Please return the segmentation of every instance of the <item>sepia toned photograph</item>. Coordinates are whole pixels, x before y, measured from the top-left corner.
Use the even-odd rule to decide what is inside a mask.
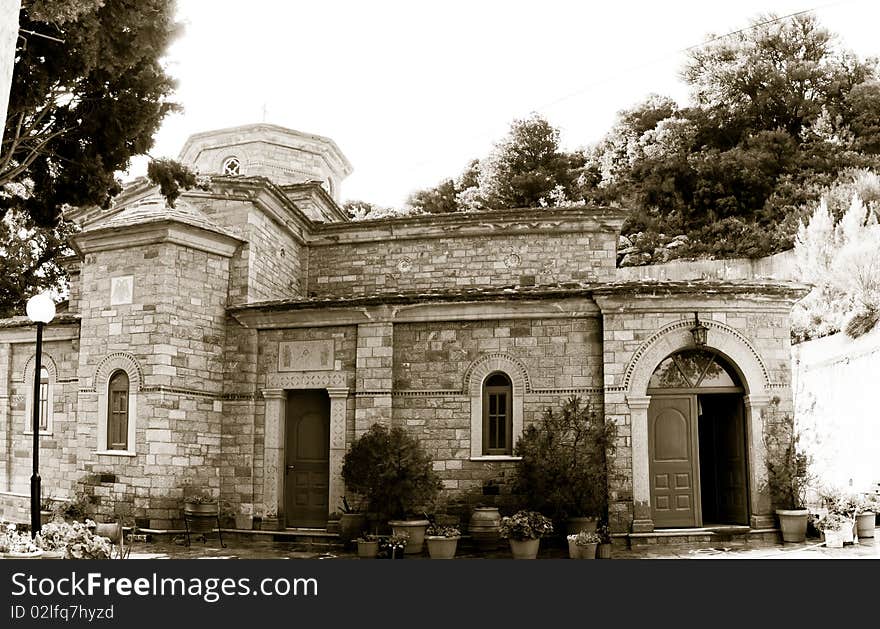
[[[0,0],[0,216],[0,558],[78,560],[250,559],[268,560],[473,560],[880,559],[880,420],[874,395],[880,381],[880,5],[872,0],[697,2],[462,1]],[[13,621],[33,612],[12,606]]]

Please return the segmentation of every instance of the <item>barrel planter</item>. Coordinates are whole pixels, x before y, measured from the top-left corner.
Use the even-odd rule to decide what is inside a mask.
[[[485,551],[490,551],[497,550],[500,537],[500,530],[501,516],[497,507],[475,507],[469,523],[469,532],[472,539],[479,549]]]
[[[185,502],[184,514],[187,523],[187,527],[190,532],[198,532],[200,533],[211,532],[218,524],[219,507],[217,503],[197,503]]]

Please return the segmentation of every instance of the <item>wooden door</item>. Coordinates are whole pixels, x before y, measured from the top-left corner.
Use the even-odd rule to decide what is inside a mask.
[[[696,445],[696,398],[692,395],[676,396],[652,396],[648,412],[649,460],[653,520],[655,527],[690,527],[699,525],[699,497]]]
[[[325,527],[328,515],[329,470],[329,438],[330,406],[327,391],[292,391],[287,401],[285,498],[286,524],[290,527]]]
[[[720,523],[731,524],[748,524],[748,520],[746,456],[742,396],[734,394],[707,395],[700,398],[704,418],[713,423],[715,498],[716,510]]]

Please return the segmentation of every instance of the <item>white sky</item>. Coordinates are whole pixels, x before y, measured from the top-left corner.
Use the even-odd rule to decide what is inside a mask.
[[[457,176],[470,159],[484,156],[506,132],[511,121],[537,110],[561,131],[563,148],[571,149],[597,141],[613,122],[616,113],[655,91],[685,103],[688,91],[677,75],[686,56],[680,50],[706,40],[708,33],[721,34],[747,26],[749,19],[768,10],[782,15],[813,8],[821,23],[861,56],[879,55],[880,2],[876,0],[744,0],[721,2],[682,0],[657,1],[495,0],[391,1],[178,0],[179,17],[187,30],[168,52],[169,70],[179,81],[176,99],[185,110],[164,120],[151,155],[176,157],[188,135],[201,131],[263,121],[272,123],[333,138],[354,166],[354,173],[342,184],[342,199],[361,199],[385,205],[401,205],[412,190],[433,185],[446,176]],[[145,161],[137,160],[130,176],[144,174]]]

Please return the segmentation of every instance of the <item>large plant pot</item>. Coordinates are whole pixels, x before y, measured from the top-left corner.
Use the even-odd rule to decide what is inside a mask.
[[[480,550],[487,551],[497,550],[500,537],[500,532],[501,515],[497,507],[476,507],[471,517],[469,525],[469,534],[476,545]]]
[[[793,543],[804,542],[806,538],[807,521],[809,512],[805,509],[778,509],[776,513],[778,517],[783,538],[783,542]]]
[[[593,517],[577,517],[567,519],[567,534],[569,535],[576,534],[580,532],[596,532],[597,528],[597,519]]]
[[[428,520],[393,520],[388,522],[392,528],[392,532],[394,536],[401,535],[407,537],[407,543],[404,550],[404,554],[418,554],[422,552],[424,544],[425,532],[430,523]]]
[[[539,549],[540,543],[540,539],[519,540],[509,539],[509,542],[513,559],[536,559]]]
[[[876,514],[873,512],[865,512],[856,516],[856,520],[857,534],[859,538],[875,538],[875,520]]]
[[[570,557],[573,559],[596,559],[597,554],[598,542],[594,543],[589,543],[585,545],[579,545],[575,544],[575,552],[572,556],[570,548]]]
[[[456,552],[459,537],[431,536],[427,536],[426,538],[429,555],[431,559],[453,559]]]
[[[340,516],[339,525],[339,536],[343,544],[348,544],[361,535],[365,527],[365,514],[361,513],[345,513]]]

